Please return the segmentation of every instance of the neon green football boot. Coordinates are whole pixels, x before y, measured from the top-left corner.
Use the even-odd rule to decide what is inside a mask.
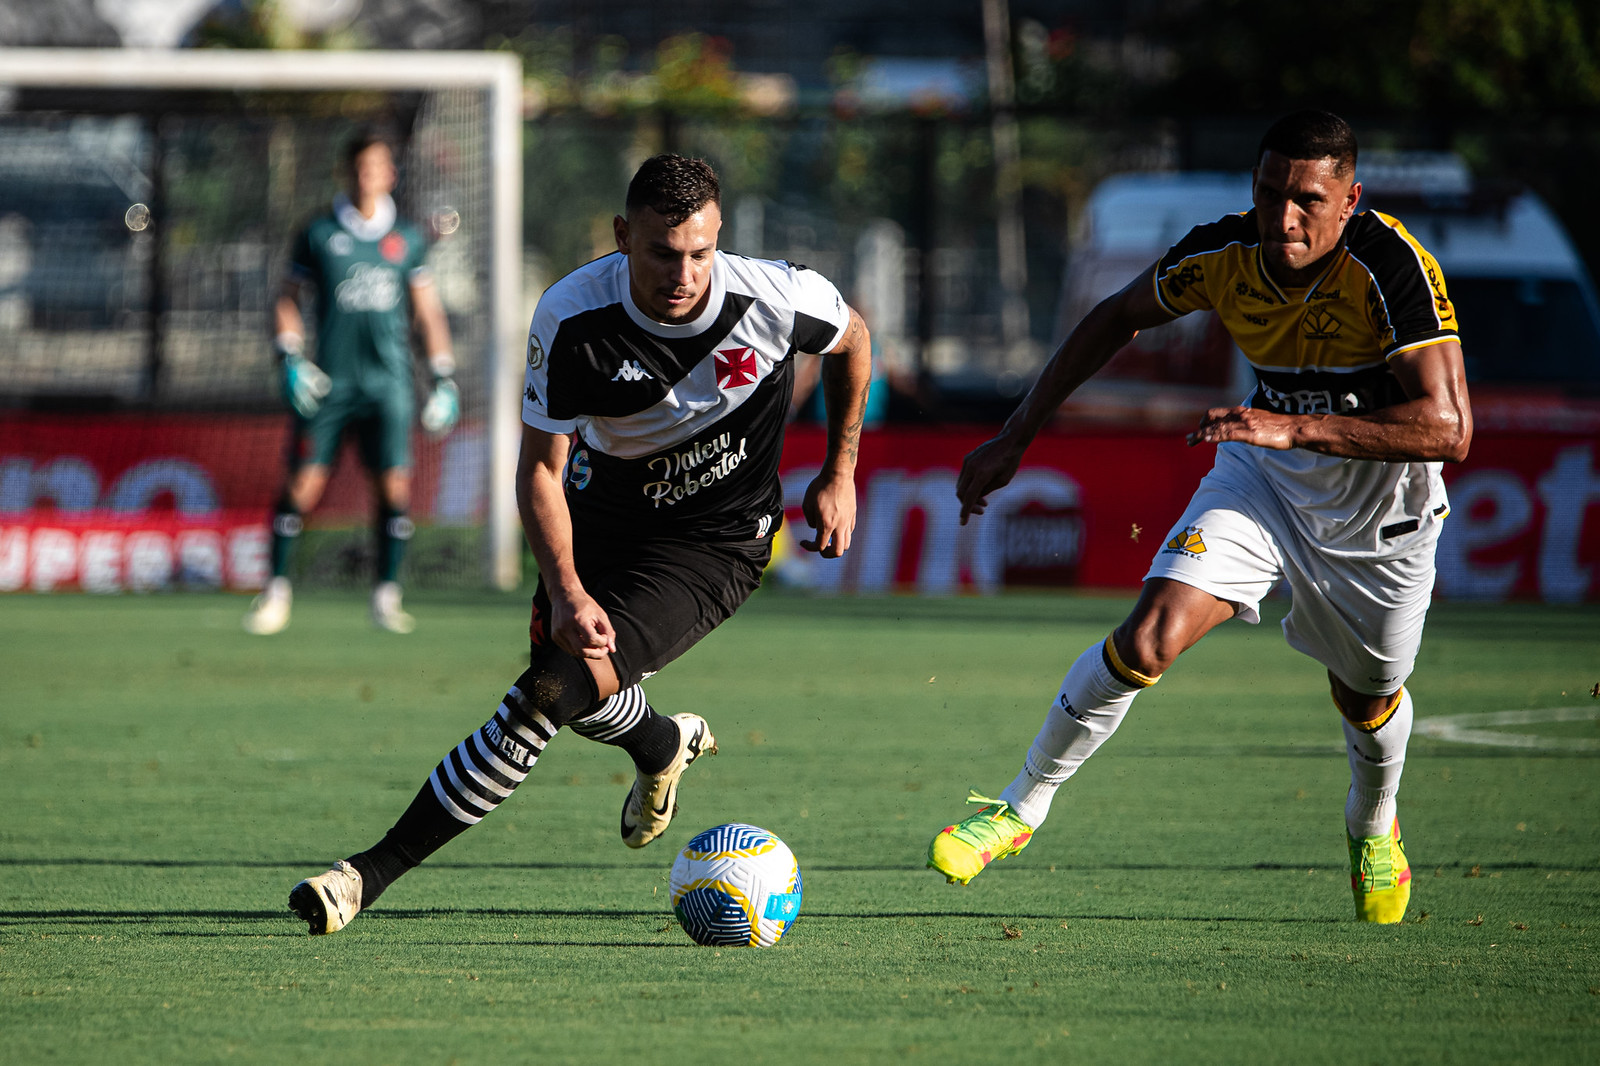
[[[943,874],[949,883],[967,884],[991,862],[1020,852],[1031,839],[1033,829],[1021,820],[1006,802],[982,796],[974,790],[970,792],[967,802],[987,804],[983,809],[956,824],[944,828],[929,844],[927,866]]]
[[[1357,839],[1347,835],[1351,867],[1351,882],[1358,921],[1386,924],[1398,923],[1402,920],[1409,901],[1412,878],[1396,819],[1387,834]]]

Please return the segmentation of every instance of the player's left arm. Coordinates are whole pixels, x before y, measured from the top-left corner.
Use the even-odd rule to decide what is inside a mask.
[[[1474,431],[1460,343],[1452,338],[1396,354],[1388,363],[1408,399],[1363,415],[1284,414],[1248,407],[1214,408],[1206,411],[1197,430],[1188,436],[1188,444],[1238,442],[1274,449],[1300,448],[1337,457],[1394,462],[1461,461],[1466,458]]]
[[[410,279],[409,286],[414,327],[421,338],[432,383],[420,417],[424,429],[431,434],[444,434],[454,426],[459,416],[459,392],[452,378],[456,367],[447,316],[436,286],[430,276],[424,275]]]
[[[836,558],[849,549],[855,524],[857,506],[854,476],[872,375],[870,333],[858,312],[850,307],[848,324],[835,347],[822,355],[821,379],[827,419],[827,448],[821,471],[808,487],[801,507],[815,534],[810,540],[800,540],[801,546],[829,558]]]

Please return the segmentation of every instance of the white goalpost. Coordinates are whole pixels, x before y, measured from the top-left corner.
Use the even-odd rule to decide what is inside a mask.
[[[442,583],[512,589],[520,580],[521,538],[513,491],[526,325],[522,305],[522,79],[519,59],[506,52],[293,52],[209,50],[0,49],[0,405],[36,417],[89,412],[157,422],[175,413],[209,418],[208,433],[269,416],[276,402],[266,381],[265,313],[276,290],[293,224],[326,198],[332,159],[346,131],[372,113],[407,118],[399,201],[440,235],[432,261],[451,321],[463,393],[463,426],[428,457],[440,522],[478,531],[474,548],[441,553],[430,563]],[[77,496],[58,459],[20,446],[8,456],[0,433],[0,513],[48,499],[54,515],[117,507],[111,470],[89,471]],[[280,477],[280,469],[261,469],[265,481]],[[173,489],[179,513],[187,498]]]

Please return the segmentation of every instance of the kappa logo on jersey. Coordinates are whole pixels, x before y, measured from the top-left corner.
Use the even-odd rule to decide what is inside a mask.
[[[716,373],[719,387],[725,390],[752,384],[756,381],[756,358],[751,348],[744,347],[719,350],[716,354]]]
[[[625,360],[616,374],[610,380],[614,382],[618,381],[635,382],[645,380],[654,380],[653,376],[643,368],[638,360]]]
[[[1181,531],[1165,544],[1163,552],[1175,552],[1198,556],[1207,550],[1202,535],[1203,531],[1200,527],[1188,526]]]
[[[1342,336],[1340,322],[1324,308],[1319,306],[1309,309],[1302,319],[1302,331],[1308,340],[1329,340],[1338,339]]]
[[[397,232],[392,231],[379,241],[379,250],[383,257],[390,262],[398,264],[403,260],[407,251],[407,243],[403,236]]]

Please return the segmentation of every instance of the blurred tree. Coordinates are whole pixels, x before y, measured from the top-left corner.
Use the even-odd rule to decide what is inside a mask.
[[[1351,112],[1426,113],[1450,110],[1467,117],[1586,112],[1600,108],[1600,5],[1590,0],[1348,0],[1337,9],[1337,25],[1313,28],[1301,8],[1267,0],[1171,0],[1151,24],[1173,48],[1175,75],[1144,103],[1177,114],[1237,108],[1277,108],[1315,100],[1337,100]]]

